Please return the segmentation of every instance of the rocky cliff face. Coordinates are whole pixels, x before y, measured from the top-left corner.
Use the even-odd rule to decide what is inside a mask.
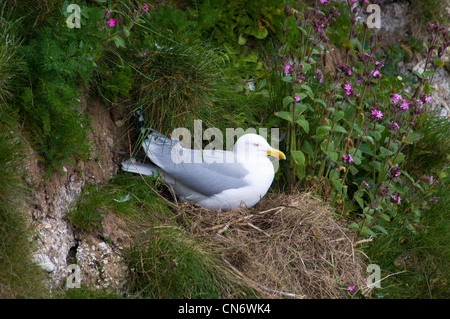
[[[380,0],[381,26],[376,32],[383,35],[385,45],[391,45],[398,41],[403,42],[407,42],[413,36],[419,39],[424,39],[427,35],[423,33],[424,29],[419,26],[413,14],[413,7],[411,1],[401,0]],[[438,68],[431,85],[435,90],[431,95],[434,107],[441,116],[450,116],[450,48],[448,48],[442,59],[447,66],[443,68]],[[422,74],[426,61],[426,52],[419,54],[415,54],[407,61],[399,63],[399,69],[403,72],[415,70]],[[441,2],[445,3],[447,15],[450,15],[450,0],[444,0]]]
[[[76,263],[80,267],[82,283],[92,287],[102,288],[106,287],[121,288],[126,269],[119,256],[120,251],[127,242],[127,237],[120,229],[120,222],[105,214],[102,227],[102,233],[87,233],[74,229],[66,217],[67,210],[80,193],[83,186],[87,183],[100,183],[108,181],[117,171],[119,166],[117,157],[111,150],[121,148],[116,144],[124,134],[123,117],[120,111],[111,112],[97,99],[86,96],[81,97],[80,108],[90,117],[92,130],[87,134],[92,146],[91,160],[84,162],[78,161],[72,166],[64,166],[62,172],[54,172],[50,177],[44,178],[45,168],[39,163],[37,154],[28,146],[27,151],[27,163],[26,170],[28,177],[28,181],[32,186],[32,199],[30,205],[30,226],[35,229],[35,237],[32,241],[36,243],[35,261],[49,274],[48,283],[51,289],[65,284],[67,278],[72,272],[69,265]],[[108,244],[104,241],[108,237]]]

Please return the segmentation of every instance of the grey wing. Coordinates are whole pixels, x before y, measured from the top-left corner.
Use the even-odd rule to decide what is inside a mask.
[[[205,163],[188,163],[186,164],[178,164],[173,166],[169,169],[165,168],[164,171],[165,171],[178,181],[196,191],[206,196],[211,196],[222,192],[229,189],[234,189],[248,186],[248,183],[244,179],[247,174],[247,170],[238,163],[215,163],[211,164]]]
[[[176,180],[196,191],[206,196],[212,196],[228,189],[240,188],[249,185],[245,180],[248,172],[241,163],[220,161],[207,163],[204,159],[200,161],[189,160],[185,162],[178,163],[174,162],[171,156],[167,151],[161,153],[152,155],[158,159],[158,166]],[[201,151],[195,150],[187,150],[191,155],[191,159],[194,159],[194,156],[201,154]]]

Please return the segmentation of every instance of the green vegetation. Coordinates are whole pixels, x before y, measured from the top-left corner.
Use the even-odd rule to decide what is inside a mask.
[[[131,272],[130,293],[145,298],[157,298],[182,299],[186,298],[205,299],[230,298],[253,298],[257,297],[252,291],[222,267],[220,259],[213,253],[204,248],[183,230],[176,227],[166,227],[160,225],[146,231],[146,244],[135,245],[127,253],[124,259],[128,262]]]
[[[374,297],[445,297],[448,253],[448,198],[449,120],[431,114],[430,84],[437,69],[443,67],[442,54],[449,45],[448,32],[441,26],[447,22],[437,9],[423,1],[415,3],[423,23],[432,19],[440,21],[426,26],[428,37],[423,41],[415,38],[383,47],[381,38],[373,35],[366,25],[356,23],[356,15],[367,6],[361,2],[352,11],[345,2],[335,5],[311,1],[301,3],[277,1],[184,1],[176,7],[130,0],[112,1],[74,1],[81,6],[81,28],[69,28],[67,24],[69,0],[25,1],[16,7],[15,1],[6,1],[0,9],[0,239],[0,294],[15,297],[42,296],[38,269],[29,262],[31,251],[26,235],[22,208],[26,195],[20,175],[22,154],[16,129],[31,142],[49,176],[64,165],[89,159],[91,146],[87,139],[89,105],[81,105],[78,98],[85,92],[102,98],[107,108],[125,108],[135,152],[142,137],[134,130],[133,115],[140,109],[148,126],[168,133],[178,126],[192,129],[194,120],[201,119],[206,127],[217,127],[224,132],[227,127],[275,127],[281,130],[281,147],[289,159],[277,173],[273,189],[279,192],[312,191],[330,203],[360,238],[373,240],[363,248],[373,262],[378,263],[386,274],[399,273],[386,279],[388,289],[374,292]],[[124,220],[130,229],[145,225],[136,236],[136,243],[125,255],[130,271],[129,295],[148,298],[207,298],[254,297],[254,293],[225,270],[215,252],[205,243],[199,244],[189,230],[189,222],[181,212],[174,218],[173,205],[152,190],[161,188],[158,180],[121,174],[105,185],[87,185],[67,215],[75,228],[90,231],[100,228],[104,213],[112,213]],[[411,54],[423,52],[427,58],[424,72],[399,73],[398,62],[411,60]],[[325,73],[324,56],[329,43],[339,48],[344,62],[329,73]],[[73,298],[103,298],[85,287],[66,296]]]
[[[204,243],[199,243],[189,234],[189,228],[184,227],[185,221],[175,219],[168,203],[149,190],[149,184],[154,184],[155,180],[148,178],[144,179],[135,175],[125,174],[115,176],[109,183],[101,187],[92,185],[84,187],[83,194],[74,206],[68,213],[69,218],[74,226],[88,231],[101,227],[102,213],[112,213],[124,220],[132,233],[139,229],[135,235],[137,242],[124,252],[124,258],[129,267],[130,277],[128,293],[132,296],[142,298],[212,298],[249,297],[254,296],[250,289],[241,283],[223,268],[219,259],[214,251]],[[72,297],[91,298],[89,293],[77,293]]]
[[[165,221],[171,216],[170,205],[159,198],[155,192],[149,191],[149,185],[156,183],[150,177],[143,179],[139,176],[127,174],[115,176],[109,183],[102,186],[89,184],[83,188],[83,192],[79,199],[68,212],[68,217],[74,226],[81,229],[89,231],[95,228],[101,228],[102,212],[113,212],[133,226],[147,223],[150,220],[156,223]]]
[[[24,185],[21,172],[24,158],[21,152],[20,138],[6,127],[0,123],[0,237],[0,298],[36,298],[47,297],[48,293],[43,281],[45,278],[43,271],[35,264],[32,261],[33,246],[30,240],[32,234],[29,230],[28,221],[24,212],[27,195],[27,190]]]

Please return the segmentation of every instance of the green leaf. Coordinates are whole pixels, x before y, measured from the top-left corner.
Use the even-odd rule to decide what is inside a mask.
[[[291,151],[292,157],[296,164],[303,166],[305,162],[305,158],[304,153],[298,150],[293,150],[295,151]]]
[[[380,231],[385,234],[387,234],[387,232],[383,227],[379,225],[374,225],[376,226],[372,226],[374,227],[372,228]]]
[[[294,100],[292,96],[285,96],[287,97],[283,98],[283,107],[286,108],[289,104],[293,102]]]
[[[363,50],[362,45],[358,38],[357,37],[355,38],[351,38],[350,42],[351,42],[353,46],[357,46],[358,50],[358,51],[362,51]]]
[[[369,155],[374,155],[373,152],[373,148],[371,146],[364,143],[361,144],[359,150],[360,148],[361,152]]]
[[[125,47],[125,42],[123,38],[117,35],[112,38],[113,39],[115,43],[117,48],[124,47]]]
[[[299,97],[300,100],[303,100],[306,96],[307,98],[307,94],[303,93],[295,93],[295,95]]]
[[[344,116],[344,111],[336,111],[335,114],[335,122],[337,122],[343,118]]]
[[[430,94],[432,90],[431,89],[431,88],[427,82],[426,81],[423,89],[424,93],[429,94]]]
[[[301,166],[296,168],[296,173],[298,174],[296,174],[298,179],[301,180],[304,178],[305,174],[305,167],[303,166]]]
[[[337,162],[338,160],[339,155],[338,154],[337,152],[328,152],[327,155],[329,156],[332,161]]]
[[[302,147],[302,149],[304,152],[312,157],[314,156],[314,151],[309,142],[308,141],[304,141]]]
[[[383,157],[392,155],[393,153],[392,151],[385,149],[387,148],[381,147],[380,148],[380,156],[384,156]]]
[[[293,76],[284,76],[283,78],[282,76],[282,81],[289,83],[291,83],[293,78],[291,77]]]
[[[373,231],[366,227],[363,227],[360,232],[361,235],[367,235],[374,236],[376,235]]]
[[[438,72],[436,71],[427,71],[423,72],[423,74],[424,78],[427,78],[436,73]]]
[[[267,28],[263,27],[262,29],[256,28],[256,31],[254,31],[250,34],[252,35],[258,39],[265,39],[267,37],[268,33],[268,32]]]
[[[327,133],[331,130],[331,126],[327,125],[323,126],[321,126],[317,127],[316,132],[316,136],[320,136],[322,135],[329,134]]]
[[[247,40],[246,39],[244,36],[243,37],[241,33],[238,38],[238,44],[241,45],[245,45]]]
[[[436,67],[440,67],[439,68],[444,66],[446,64],[438,58],[436,57],[433,62],[433,63]]]
[[[257,90],[258,92],[262,90],[263,88],[267,86],[267,79],[263,79],[260,81],[259,82],[256,88],[256,92]]]
[[[368,141],[370,144],[374,144],[374,141],[372,137],[370,136],[364,136],[363,139],[364,141]]]
[[[385,126],[380,124],[379,124],[376,126],[376,130],[381,133],[385,130]]]
[[[301,84],[300,87],[307,91],[311,92],[312,93],[313,93],[312,89],[307,85],[305,84]]]
[[[282,111],[280,112],[276,112],[275,115],[276,116],[285,120],[290,121],[288,122],[293,123],[293,120],[291,112]]]
[[[404,142],[404,143],[409,144],[411,144],[418,141],[422,138],[423,134],[418,132],[414,132],[410,133]]]
[[[327,106],[325,101],[324,101],[321,99],[314,99],[314,102],[321,104],[325,107]]]
[[[422,74],[421,74],[417,71],[413,70],[412,73],[414,74],[420,79],[423,77]]]
[[[128,29],[126,29],[128,28],[124,26],[123,29],[123,31],[126,37],[129,37],[130,35],[130,33]]]
[[[359,197],[355,198],[355,199],[363,210],[364,206],[363,199]]]
[[[372,164],[376,171],[381,172],[383,168],[382,164],[379,162],[378,161],[374,161]]]
[[[377,131],[371,131],[370,133],[378,142],[381,138],[381,133]]]
[[[413,186],[415,186],[415,187],[420,189],[423,193],[424,190],[420,184],[416,183],[416,182],[413,177],[411,177],[407,171],[403,170],[400,171],[400,172],[409,179]]]
[[[347,133],[346,129],[343,127],[339,125],[335,125],[337,126],[334,126],[333,130],[334,132]]]
[[[340,181],[332,179],[331,182],[333,186],[338,192],[340,194],[342,194],[342,186],[340,182]]]
[[[296,27],[304,34],[302,35],[307,35],[307,31],[305,29],[301,27]]]
[[[352,229],[356,229],[360,227],[359,226],[356,222],[351,223],[348,227],[348,228]]]
[[[301,117],[297,119],[297,117],[295,122],[301,126],[307,134],[308,132],[309,134],[309,123],[302,115]]]
[[[311,65],[308,63],[303,63],[303,70],[301,71],[306,72],[307,72],[311,69]]]
[[[308,109],[308,105],[298,102],[296,104],[296,110],[295,115],[300,117],[303,112]],[[291,112],[293,109],[293,104],[290,108]]]
[[[349,169],[352,175],[356,175],[359,171],[354,165],[352,165],[349,168]],[[356,158],[354,162],[355,164],[355,165],[359,165],[361,162],[357,159]]]
[[[397,156],[397,157],[393,163],[395,166],[395,164],[399,164],[403,162],[405,158],[405,153],[404,155],[401,151]]]

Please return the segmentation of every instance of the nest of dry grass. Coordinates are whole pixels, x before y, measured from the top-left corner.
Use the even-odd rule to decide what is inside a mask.
[[[307,193],[291,195],[268,195],[253,209],[240,209],[224,212],[212,212],[196,207],[187,208],[189,219],[193,221],[192,230],[203,242],[207,242],[214,251],[220,252],[224,267],[237,275],[266,298],[348,298],[347,287],[355,285],[359,291],[367,296],[366,281],[367,276],[364,255],[355,249],[355,236],[344,225],[343,221],[322,201]]]

